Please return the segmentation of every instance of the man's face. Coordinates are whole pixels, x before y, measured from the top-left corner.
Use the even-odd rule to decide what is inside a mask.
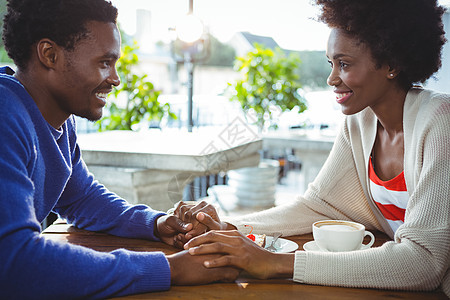
[[[53,89],[52,93],[57,106],[57,110],[68,117],[72,114],[95,121],[102,117],[102,110],[106,103],[107,94],[111,92],[112,87],[121,84],[116,70],[115,65],[120,55],[120,34],[116,25],[112,23],[107,23],[91,21],[86,24],[88,31],[88,36],[76,42],[74,49],[70,51],[62,50],[63,58],[60,62],[60,66],[52,81]]]

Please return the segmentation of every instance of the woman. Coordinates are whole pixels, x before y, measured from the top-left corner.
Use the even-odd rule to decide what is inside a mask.
[[[211,229],[219,229],[194,238],[185,245],[192,255],[220,252],[229,256],[204,263],[208,267],[231,265],[246,270],[258,278],[291,277],[297,282],[314,284],[355,287],[414,290],[432,290],[441,286],[446,294],[450,297],[450,184],[450,95],[440,94],[412,86],[416,83],[423,83],[439,69],[441,49],[445,41],[441,18],[444,10],[433,0],[368,0],[362,1],[340,0],[316,0],[322,11],[320,19],[329,25],[331,29],[326,53],[332,69],[327,83],[333,87],[346,118],[327,161],[305,194],[292,203],[223,222],[207,207],[195,207],[186,212],[183,206],[178,212],[186,219],[192,216]],[[383,231],[394,239],[382,246],[363,251],[331,253],[297,251],[289,254],[271,253],[257,246],[237,231],[222,231],[229,228],[244,231],[244,225],[251,225],[255,232],[270,234],[280,230],[285,236],[311,232],[311,223],[324,219],[344,219],[362,223],[369,229]]]

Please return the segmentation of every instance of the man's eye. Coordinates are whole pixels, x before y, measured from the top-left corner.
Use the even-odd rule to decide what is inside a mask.
[[[341,61],[340,63],[339,61],[339,64],[341,68],[344,68],[348,67],[348,64],[345,63]]]
[[[331,69],[333,66],[333,65],[332,61],[328,60],[328,64],[329,62]]]

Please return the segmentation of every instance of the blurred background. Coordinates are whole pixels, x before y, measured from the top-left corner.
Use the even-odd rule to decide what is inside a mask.
[[[119,11],[118,23],[122,34],[122,56],[117,65],[122,84],[109,96],[103,119],[94,123],[81,119],[77,119],[79,135],[83,135],[107,131],[154,132],[168,136],[207,132],[210,139],[238,120],[263,141],[260,156],[266,168],[276,168],[267,174],[276,174],[273,201],[251,205],[248,201],[236,204],[236,188],[229,190],[229,175],[234,176],[230,183],[244,180],[243,175],[226,172],[190,177],[179,199],[190,200],[208,199],[219,204],[229,214],[237,207],[239,213],[285,202],[304,192],[308,183],[314,179],[330,151],[336,133],[343,118],[330,87],[325,83],[330,70],[325,53],[329,28],[316,20],[318,10],[308,0],[234,0],[222,1],[200,0],[111,0]],[[444,48],[442,69],[424,86],[450,94],[450,47],[448,42]],[[121,193],[114,187],[121,175],[111,182],[99,172],[95,175],[112,190]],[[12,65],[0,40],[0,65]],[[448,11],[444,16],[444,25],[450,41],[450,15]],[[6,11],[6,0],[0,0],[0,21]],[[449,8],[450,0],[439,0],[441,4]],[[100,170],[94,163],[90,170]],[[244,191],[246,187],[239,186],[239,190]]]
[[[275,2],[269,0],[223,1],[195,0],[111,0],[119,10],[118,19],[123,38],[123,52],[132,60],[122,61],[122,75],[129,76],[133,75],[146,76],[139,83],[154,91],[151,102],[162,109],[136,119],[132,129],[153,128],[174,128],[224,125],[237,114],[243,111],[248,114],[240,100],[230,101],[237,92],[233,87],[243,76],[236,58],[255,50],[257,45],[262,49],[281,50],[281,55],[298,57],[299,62],[294,64],[296,76],[287,79],[296,83],[297,91],[307,107],[300,113],[297,105],[278,113],[264,129],[274,128],[285,129],[293,128],[332,129],[340,122],[339,108],[334,101],[334,97],[326,83],[329,70],[325,52],[329,28],[316,20],[318,10],[310,1],[282,0]],[[443,51],[443,66],[440,72],[427,83],[428,87],[446,92],[450,90],[450,53],[448,43]],[[111,103],[115,103],[116,107],[108,107],[106,113],[126,106],[129,99],[125,94],[133,91],[123,89],[114,97],[110,97]],[[102,125],[79,121],[79,132],[98,131]],[[3,42],[0,40],[0,64],[12,64],[4,51]],[[0,20],[6,10],[6,0],[0,0]],[[186,32],[194,35],[193,40],[185,41],[182,36]],[[450,0],[440,0],[441,5],[450,6]],[[187,14],[197,19],[193,22],[186,21]],[[133,103],[138,109],[148,104]],[[113,129],[105,125],[108,121],[104,123],[104,130]],[[448,11],[444,19],[448,26]],[[188,109],[188,101],[192,101],[192,107]],[[187,124],[192,116],[192,124]],[[271,63],[277,64],[275,58]]]

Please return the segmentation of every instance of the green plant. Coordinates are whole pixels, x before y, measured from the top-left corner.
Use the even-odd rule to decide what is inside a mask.
[[[147,75],[138,75],[133,72],[133,68],[140,62],[136,53],[139,47],[135,41],[132,45],[123,44],[122,49],[122,55],[117,64],[117,71],[121,80],[121,84],[113,90],[112,94],[116,101],[109,101],[105,109],[105,116],[96,123],[99,131],[112,130],[132,130],[133,127],[143,121],[160,121],[163,117],[167,117],[171,119],[177,119],[176,115],[170,111],[170,105],[167,103],[162,104],[157,100],[161,92],[154,89],[154,85],[150,82],[146,80]],[[118,105],[122,99],[125,104]]]
[[[298,114],[306,110],[306,100],[298,93],[301,86],[299,82],[299,77],[296,71],[300,66],[301,62],[298,56],[294,52],[287,56],[282,50],[278,48],[274,50],[269,49],[255,43],[255,49],[249,52],[243,57],[237,57],[234,67],[236,70],[242,73],[243,77],[232,84],[228,83],[231,90],[230,101],[239,101],[242,108],[248,121],[258,126],[261,132],[267,124],[272,128],[277,128],[277,124],[273,120],[282,113],[298,106]],[[249,118],[249,116],[253,115],[253,118]]]

